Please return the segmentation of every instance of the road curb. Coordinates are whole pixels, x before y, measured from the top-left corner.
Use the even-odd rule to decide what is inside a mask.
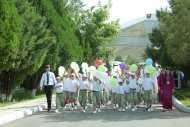
[[[14,112],[14,113],[6,115],[2,117],[0,117],[0,125],[1,125],[14,121],[18,119],[23,118],[27,116],[31,115],[37,112],[42,111],[46,109],[47,109],[47,104],[42,104],[44,105],[36,106],[32,107],[24,109],[24,110]],[[55,106],[55,103],[52,103],[52,106]]]
[[[184,105],[177,99],[173,96],[172,97],[172,102],[175,108],[176,108],[181,111],[186,113],[190,113],[190,108],[185,106],[186,105]]]

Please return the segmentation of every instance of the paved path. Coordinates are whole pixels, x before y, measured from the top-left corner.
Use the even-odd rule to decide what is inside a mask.
[[[111,106],[107,109],[103,109],[100,113],[94,114],[92,114],[91,108],[88,109],[86,113],[82,113],[79,109],[74,111],[64,111],[60,113],[54,113],[53,111],[49,112],[45,111],[39,112],[27,117],[26,117],[1,126],[6,127],[108,127],[106,126],[113,127],[127,126],[130,127],[163,127],[161,126],[170,127],[186,127],[190,126],[190,114],[184,113],[179,111],[175,109],[173,111],[169,112],[162,112],[162,108],[158,105],[154,105],[154,107],[155,111],[150,113],[145,110],[142,106],[137,112],[133,112],[130,110],[125,111],[127,112],[119,112],[116,110],[111,109]]]

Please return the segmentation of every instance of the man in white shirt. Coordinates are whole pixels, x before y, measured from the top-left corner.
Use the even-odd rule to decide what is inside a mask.
[[[48,106],[47,110],[50,111],[51,109],[52,94],[54,87],[54,86],[57,82],[55,76],[53,72],[50,72],[50,65],[46,65],[45,67],[45,71],[46,71],[42,76],[40,83],[40,87],[41,91],[43,86],[44,87],[45,95],[46,93],[47,105],[48,105],[47,108]]]

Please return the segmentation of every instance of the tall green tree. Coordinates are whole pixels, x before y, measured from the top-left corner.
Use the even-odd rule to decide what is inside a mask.
[[[85,9],[84,7],[85,7],[84,3],[80,0],[68,0],[66,4],[65,5],[67,9],[69,14],[75,22],[79,30],[79,35],[81,39],[81,44],[83,48],[84,52],[84,54],[83,54],[86,61],[90,62],[97,58],[97,54],[95,53],[99,52],[100,46],[105,45],[105,43],[111,42],[111,41],[117,37],[119,30],[119,21],[116,21],[108,22],[109,16],[109,11],[111,7],[111,1],[109,1],[107,5],[102,5],[100,1],[99,2],[98,6],[93,6],[89,9]]]
[[[83,59],[83,51],[81,45],[80,47],[80,42],[77,35],[77,28],[65,10],[64,5],[65,2],[62,0],[43,0],[39,1],[33,0],[28,0],[32,2],[34,7],[36,7],[36,8],[40,15],[45,16],[47,19],[48,27],[52,32],[52,33],[56,38],[56,42],[50,49],[50,51],[47,58],[46,59],[45,63],[49,63],[52,67],[54,69],[55,69],[60,65],[68,65],[73,61],[81,62]]]
[[[5,0],[1,0],[0,3],[0,55],[0,93],[3,94],[8,94],[11,92],[6,90],[12,89],[11,88],[11,86],[9,83],[12,76],[11,74],[10,76],[10,70],[15,68],[15,64],[16,62],[15,60],[19,51],[19,46],[20,42],[19,41],[19,35],[21,30],[20,27],[22,27],[22,22],[17,10],[14,4],[13,0],[8,0],[10,1]]]
[[[190,10],[189,8],[190,4],[190,0],[182,0],[184,1],[178,0],[171,0],[169,1],[170,7],[169,9],[161,9],[157,12],[157,16],[160,22],[160,24],[159,31],[161,36],[154,34],[153,36],[157,38],[155,41],[159,43],[160,47],[159,53],[160,57],[160,63],[163,64],[165,60],[165,65],[171,66],[176,69],[181,69],[185,74],[185,78],[187,82],[190,78],[190,65],[189,67],[190,58],[188,57],[190,53],[189,48],[190,48],[190,44],[189,39],[190,41],[190,35],[189,30],[190,26],[189,21],[190,23]],[[159,40],[163,40],[160,43]]]

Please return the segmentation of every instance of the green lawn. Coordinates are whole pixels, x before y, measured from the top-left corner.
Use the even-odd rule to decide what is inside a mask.
[[[179,100],[185,105],[189,107],[190,107],[190,88],[184,88],[182,89],[176,89],[174,93],[174,96]]]
[[[38,98],[44,97],[45,95],[43,91],[38,91],[36,92],[36,96],[30,96],[32,95],[27,92],[22,90],[19,90],[17,91],[13,94],[12,99],[10,102],[3,102],[5,103],[0,102],[0,107],[6,106],[9,105],[14,104],[25,101],[33,99]]]

